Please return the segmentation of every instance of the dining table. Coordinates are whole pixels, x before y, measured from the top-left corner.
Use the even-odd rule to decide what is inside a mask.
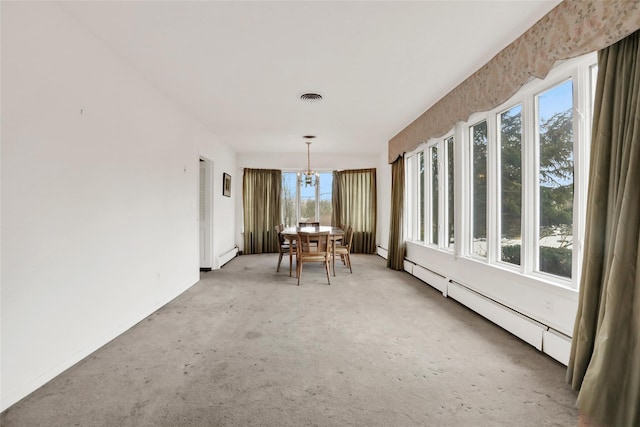
[[[293,255],[293,244],[296,240],[299,232],[307,232],[312,233],[325,232],[329,232],[329,239],[331,243],[332,255],[332,260],[331,269],[332,267],[334,278],[335,276],[335,258],[333,255],[335,248],[336,241],[340,240],[344,235],[344,231],[341,227],[325,226],[294,226],[285,228],[281,233],[284,238],[289,242],[290,260]],[[291,267],[290,269],[290,277],[291,275]]]

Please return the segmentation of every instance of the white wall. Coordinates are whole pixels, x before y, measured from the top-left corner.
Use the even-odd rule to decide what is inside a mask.
[[[198,281],[198,157],[201,153],[214,161],[217,187],[224,169],[235,167],[234,153],[182,112],[52,3],[2,3],[2,172],[1,371],[1,409],[7,407],[127,329]],[[227,223],[235,220],[233,202],[215,197],[216,249],[234,245],[233,233]]]
[[[242,201],[242,180],[243,168],[276,169],[287,171],[294,171],[306,169],[307,163],[306,146],[304,152],[296,153],[238,153],[236,174],[239,178],[234,189],[238,195],[236,199],[236,212],[238,212],[238,220],[236,224],[236,239],[239,243],[239,247],[243,250],[242,219],[243,212]],[[319,172],[348,169],[377,168],[377,179],[379,180],[381,174],[379,160],[379,156],[375,154],[339,154],[313,153],[313,144],[311,150],[311,168]],[[378,201],[378,212],[380,212],[380,205]],[[380,190],[378,186],[378,196],[380,196]],[[378,230],[381,226],[378,221]]]
[[[213,183],[211,188],[213,196],[213,236],[212,245],[213,269],[221,267],[217,263],[217,256],[225,253],[237,245],[235,237],[236,205],[236,200],[241,197],[241,186],[237,186],[242,176],[235,174],[236,168],[236,153],[216,137],[204,131],[197,136],[198,156],[208,160],[212,162]],[[223,172],[232,176],[232,186],[231,197],[222,196],[223,180]]]

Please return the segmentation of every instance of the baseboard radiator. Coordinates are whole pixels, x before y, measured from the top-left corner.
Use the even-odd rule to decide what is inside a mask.
[[[424,282],[430,285],[441,292],[445,298],[448,294],[448,282],[447,278],[438,273],[431,270],[425,268],[419,265],[413,265],[413,275]]]
[[[376,248],[377,255],[378,255],[385,259],[388,259],[388,250],[379,245],[377,245],[377,250]]]
[[[217,257],[217,260],[218,268],[220,268],[225,264],[235,257],[238,253],[238,248],[239,247],[235,246],[233,248],[222,254]]]
[[[571,338],[550,328],[543,332],[543,351],[547,354],[566,366],[568,366],[571,348]]]
[[[416,264],[410,261],[405,259],[403,262],[403,270],[412,275],[413,275],[413,269]]]
[[[436,272],[405,259],[404,270],[438,290],[446,297],[450,297],[531,345],[540,351],[544,352],[564,365],[568,365],[571,343],[571,338],[545,325],[479,293]]]
[[[518,313],[455,282],[450,282],[448,288],[448,296],[454,299],[506,330],[517,336],[537,349],[542,351],[542,336],[547,327]]]

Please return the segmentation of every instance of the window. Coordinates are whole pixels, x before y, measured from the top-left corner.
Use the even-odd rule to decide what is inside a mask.
[[[453,135],[445,140],[447,155],[447,232],[448,230],[447,240],[449,249],[454,249],[455,237],[454,227],[455,221],[455,212],[454,171],[454,142]]]
[[[413,241],[419,241],[417,230],[419,223],[416,213],[418,208],[418,195],[420,193],[416,191],[416,182],[418,178],[418,172],[416,166],[416,159],[417,155],[407,155],[405,158],[405,191],[408,197],[405,197],[406,213],[406,231],[407,239]]]
[[[584,233],[589,157],[589,145],[594,86],[597,72],[596,55],[591,54],[564,62],[553,69],[545,80],[532,80],[503,105],[491,111],[475,113],[466,123],[460,123],[445,137],[427,141],[414,152],[407,154],[406,175],[407,230],[409,240],[439,250],[447,250],[489,265],[500,264],[501,268],[566,286],[570,280],[575,288],[578,282],[580,254],[576,251]],[[462,164],[456,164],[456,148],[466,155],[457,157]],[[455,194],[456,182],[462,183],[458,186],[465,194]]]
[[[293,172],[282,172],[282,200],[281,204],[283,213],[282,216],[282,222],[286,228],[297,225],[298,220],[297,209],[297,173]]]
[[[425,217],[425,209],[427,193],[427,181],[428,171],[425,167],[425,156],[423,151],[419,151],[413,155],[406,156],[405,179],[407,193],[413,197],[406,199],[407,207],[406,212],[408,228],[407,229],[407,235],[410,240],[425,243],[425,235],[428,231],[427,226],[427,220]]]
[[[411,196],[407,198],[407,233],[409,240],[454,250],[455,199],[454,194],[455,175],[454,162],[454,137],[450,136],[432,144],[406,157],[406,193]]]
[[[319,214],[317,219],[320,223],[322,225],[330,226],[332,218],[332,195],[333,177],[333,173],[329,172],[320,172],[319,175],[320,182],[318,187],[319,189],[317,204],[318,202],[318,208],[317,210]]]
[[[471,254],[485,258],[487,255],[487,137],[487,122],[483,121],[470,128],[470,133],[472,160],[472,210],[471,215],[472,237]]]
[[[499,115],[500,143],[500,189],[501,193],[500,202],[500,260],[511,264],[520,265],[521,251],[521,218],[522,196],[522,163],[521,159],[522,143],[522,107],[517,105]]]
[[[321,225],[331,225],[332,207],[332,192],[333,174],[330,172],[319,172],[318,185],[306,186],[299,178],[297,172],[282,172],[282,222],[286,227],[295,226],[302,221],[320,221]]]
[[[436,245],[438,245],[439,217],[439,205],[438,182],[438,147],[436,145],[429,147],[429,155],[431,168],[430,173],[430,197],[429,201],[431,206],[430,215],[431,233],[429,243]]]
[[[537,271],[570,278],[572,266],[573,224],[574,180],[573,133],[573,85],[571,79],[539,94],[535,97],[537,118],[537,146],[539,159],[537,171],[538,179],[539,204],[538,208]]]
[[[299,181],[299,186],[298,186],[300,206],[298,218],[298,222],[304,222],[317,221],[317,186],[307,186]]]
[[[417,155],[417,166],[418,170],[417,191],[418,198],[417,209],[418,209],[417,216],[418,225],[417,236],[417,240],[424,242],[425,240],[425,172],[424,152],[419,152]]]

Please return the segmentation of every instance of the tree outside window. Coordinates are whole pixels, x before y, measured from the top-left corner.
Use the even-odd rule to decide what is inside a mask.
[[[501,196],[500,200],[501,208],[501,240],[500,245],[501,249],[500,260],[519,266],[521,262],[521,247],[522,243],[521,230],[522,184],[522,152],[522,142],[521,105],[517,105],[500,114],[501,182]]]
[[[538,266],[539,271],[570,278],[572,269],[573,219],[574,179],[572,94],[572,81],[569,80],[537,96],[539,160],[538,175],[539,199]]]

